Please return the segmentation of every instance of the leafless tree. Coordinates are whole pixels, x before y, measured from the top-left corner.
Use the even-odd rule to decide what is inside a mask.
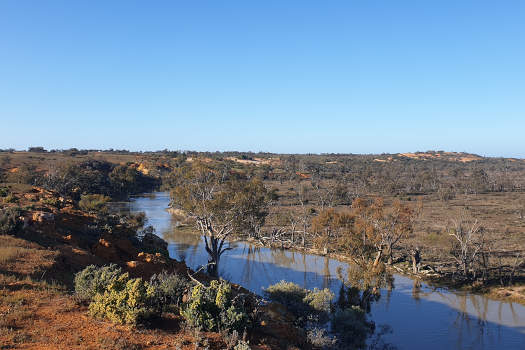
[[[450,224],[449,235],[454,238],[454,243],[452,251],[452,255],[460,268],[464,277],[468,277],[473,263],[478,257],[484,246],[484,229],[479,221],[468,216],[465,212],[461,212],[457,217],[450,220]]]

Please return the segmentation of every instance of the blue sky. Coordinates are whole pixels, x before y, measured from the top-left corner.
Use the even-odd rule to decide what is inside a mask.
[[[485,155],[525,157],[525,1],[390,0],[334,1],[52,1],[1,0],[0,5],[0,148],[38,146],[49,148],[112,148],[136,150],[170,149],[264,151],[287,153],[372,153],[435,150],[464,151]]]

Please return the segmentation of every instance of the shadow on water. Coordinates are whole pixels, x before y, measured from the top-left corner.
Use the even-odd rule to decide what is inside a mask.
[[[386,324],[394,330],[384,336],[384,340],[402,349],[525,349],[525,307],[518,304],[492,300],[482,296],[469,293],[451,291],[441,288],[436,288],[400,275],[394,275],[393,287],[382,291],[382,297],[372,305],[371,318],[377,325]],[[255,247],[243,242],[231,243],[232,249],[222,256],[218,274],[261,295],[264,288],[281,280],[291,281],[308,288],[330,288],[337,296],[341,283],[335,276],[338,267],[346,267],[345,263],[319,256],[277,249]],[[165,210],[169,203],[169,194],[158,192],[154,198],[137,198],[123,208],[132,212],[144,211],[149,223],[168,241],[170,254],[174,258],[185,261],[189,267],[196,268],[206,264],[208,260],[203,241],[199,235],[175,228],[175,223],[170,214]]]

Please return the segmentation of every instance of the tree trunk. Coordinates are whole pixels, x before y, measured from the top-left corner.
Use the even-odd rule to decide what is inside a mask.
[[[206,251],[207,251],[209,256],[207,270],[210,275],[216,277],[218,276],[218,270],[221,252],[222,244],[220,244],[220,239],[213,237],[209,237],[209,244],[208,241],[208,237],[204,235],[206,247]]]
[[[393,263],[393,256],[392,245],[388,245],[388,262],[387,260],[388,265],[392,265]]]
[[[420,254],[418,249],[416,248],[417,249],[412,250],[411,259],[412,257],[412,263],[413,273],[416,274],[419,272],[419,264],[421,259],[420,258]]]
[[[468,276],[468,265],[466,261],[463,261],[463,273],[466,279]]]
[[[379,263],[381,259],[383,250],[384,249],[380,248],[377,253],[375,260],[373,264],[374,267],[378,266]]]

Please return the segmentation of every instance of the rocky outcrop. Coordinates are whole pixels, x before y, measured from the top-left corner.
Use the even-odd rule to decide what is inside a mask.
[[[32,213],[32,221],[35,222],[41,223],[46,222],[53,222],[55,218],[54,214],[52,213],[40,211],[38,211]]]

